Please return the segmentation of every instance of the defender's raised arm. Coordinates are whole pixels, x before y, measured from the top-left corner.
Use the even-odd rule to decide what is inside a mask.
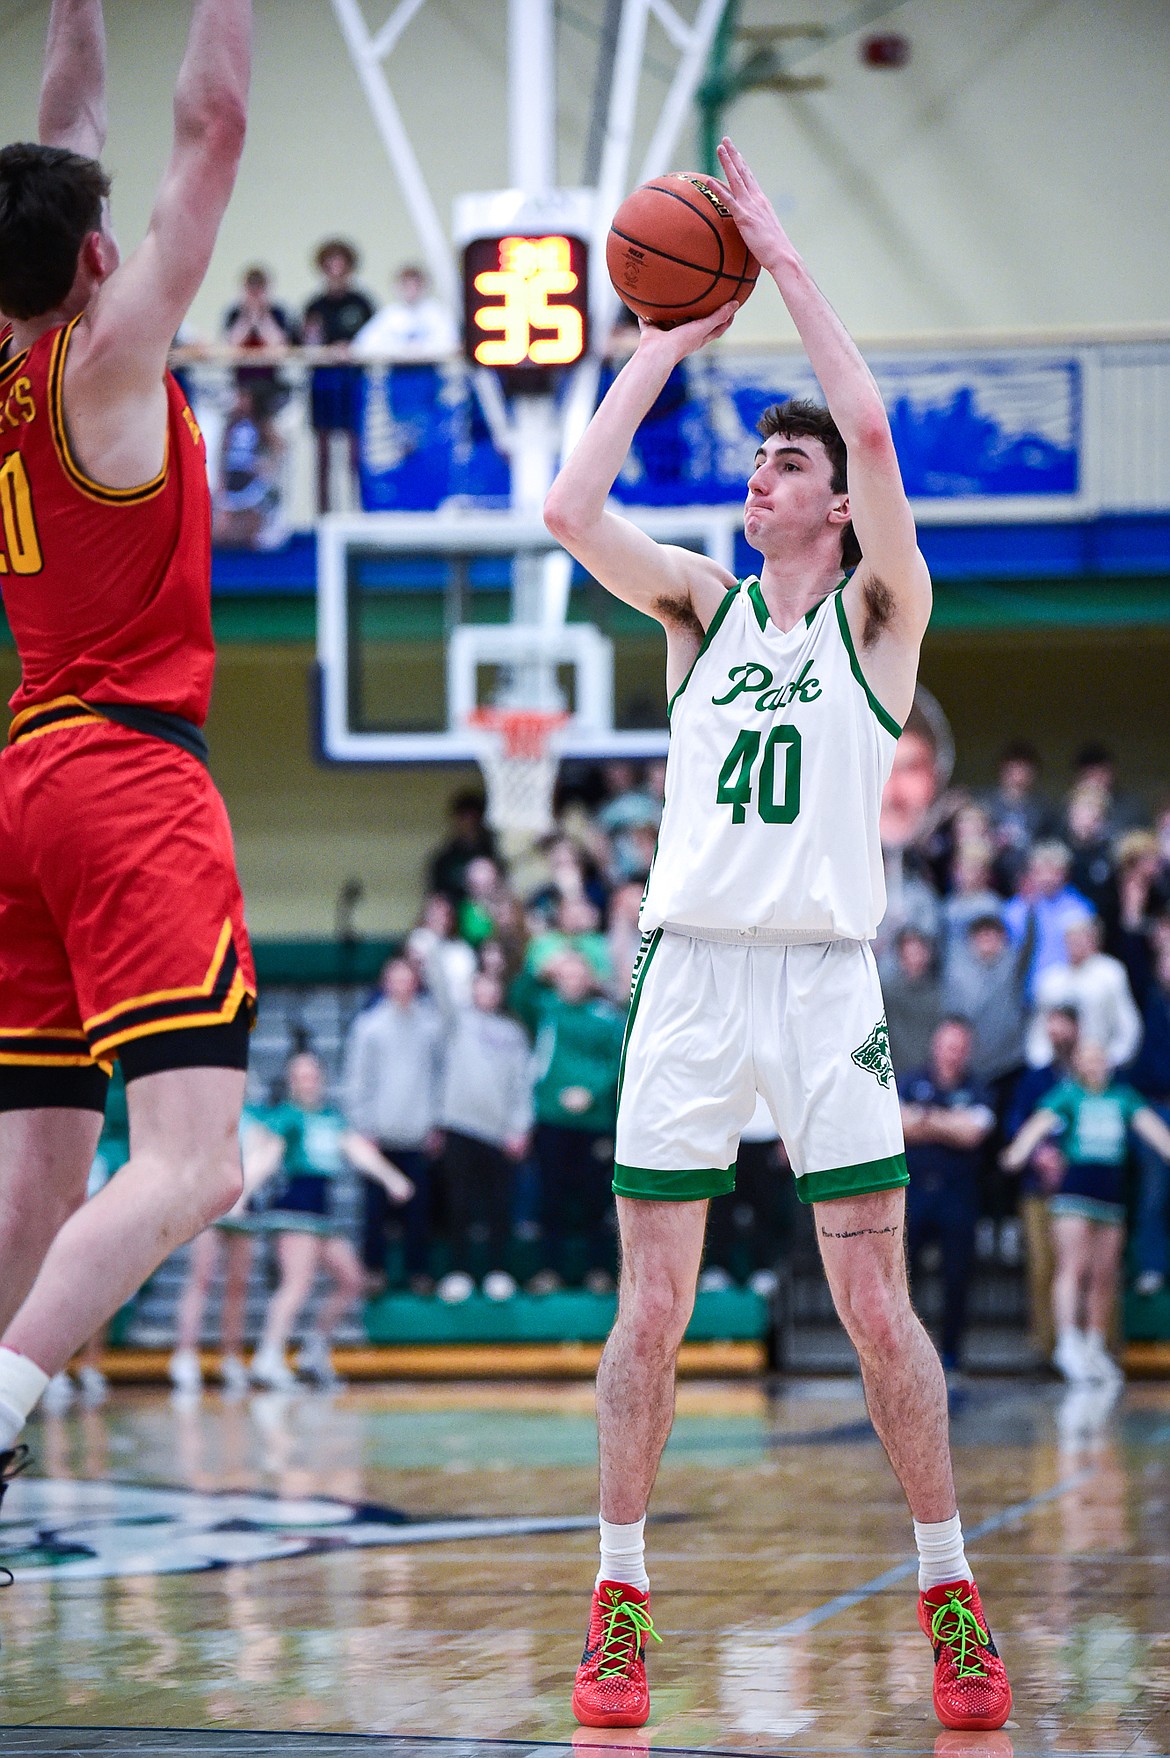
[[[100,158],[105,146],[108,118],[106,95],[106,47],[102,0],[52,0],[38,118],[39,139],[42,144],[66,149],[87,157]]]
[[[252,0],[195,0],[190,34],[175,93],[173,148],[143,243],[98,292],[87,320],[90,333],[83,352],[108,382],[131,389],[156,384],[174,336],[206,274],[222,218],[233,190],[244,143],[251,61]]]

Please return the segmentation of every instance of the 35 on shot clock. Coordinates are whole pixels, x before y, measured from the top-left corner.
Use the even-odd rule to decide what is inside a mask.
[[[588,347],[587,294],[587,248],[582,240],[564,234],[479,238],[469,243],[464,253],[465,349],[469,359],[479,365],[536,375],[577,363]]]

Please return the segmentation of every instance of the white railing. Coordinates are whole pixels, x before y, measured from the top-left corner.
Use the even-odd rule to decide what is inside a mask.
[[[877,338],[862,344],[891,410],[917,513],[922,524],[1081,520],[1103,513],[1170,512],[1170,325],[1126,329],[979,333]],[[798,347],[727,343],[686,363],[689,397],[707,412],[689,424],[690,465],[726,487],[726,499],[734,501],[746,472],[753,437],[749,412],[778,394],[819,394]],[[213,485],[218,481],[224,423],[232,401],[234,368],[272,366],[290,393],[274,419],[283,444],[284,524],[293,529],[312,526],[316,512],[316,447],[309,423],[307,391],[314,366],[336,364],[345,357],[330,349],[239,350],[218,346],[177,350],[175,361],[189,376],[198,415],[207,438]],[[471,375],[461,359],[442,362],[445,399],[471,395]],[[340,447],[333,464],[337,511],[360,510]],[[392,363],[361,363],[382,382]],[[637,499],[636,480],[630,481],[627,498]]]

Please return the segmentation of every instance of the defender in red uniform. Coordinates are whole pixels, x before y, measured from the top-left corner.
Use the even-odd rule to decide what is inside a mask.
[[[0,756],[0,1326],[0,1487],[20,1461],[14,1441],[45,1382],[171,1251],[229,1208],[241,1189],[237,1140],[255,983],[226,811],[208,773],[202,729],[211,693],[210,514],[203,439],[180,387],[165,371],[168,348],[206,270],[243,147],[250,56],[251,0],[194,0],[190,36],[176,91],[174,148],[144,242],[123,265],[109,224],[107,179],[96,159],[105,138],[105,50],[101,0],[53,0],[37,143],[0,151],[0,559],[0,589],[22,664],[7,747]],[[121,1058],[128,1087],[132,1160],[101,1194],[81,1208],[114,1058]]]

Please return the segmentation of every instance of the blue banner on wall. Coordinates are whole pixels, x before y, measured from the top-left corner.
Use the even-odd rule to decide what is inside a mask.
[[[1074,497],[1082,482],[1082,364],[1075,356],[1055,359],[1020,356],[879,359],[871,362],[886,402],[908,493],[915,498],[992,500],[998,497]],[[614,493],[629,504],[717,504],[741,499],[755,447],[755,425],[764,407],[794,395],[824,401],[812,375],[774,357],[706,359],[699,354],[678,369],[638,434]]]
[[[915,499],[993,503],[1006,497],[1070,500],[1083,488],[1083,363],[1078,357],[1024,352],[946,356],[877,356],[870,362],[885,398],[907,490]],[[755,424],[766,405],[796,395],[824,401],[808,367],[782,356],[696,355],[677,367],[635,438],[613,492],[630,505],[724,504],[741,500],[755,447]],[[459,366],[410,365],[368,374],[363,391],[361,485],[365,510],[432,510],[453,498],[482,506],[507,505],[509,467],[492,442],[471,381]],[[602,378],[602,392],[613,379],[608,370]]]
[[[360,480],[362,505],[365,511],[430,511],[456,496],[483,505],[506,505],[510,487],[508,464],[494,446],[472,385],[459,366],[414,364],[368,373],[364,380],[361,416]]]

